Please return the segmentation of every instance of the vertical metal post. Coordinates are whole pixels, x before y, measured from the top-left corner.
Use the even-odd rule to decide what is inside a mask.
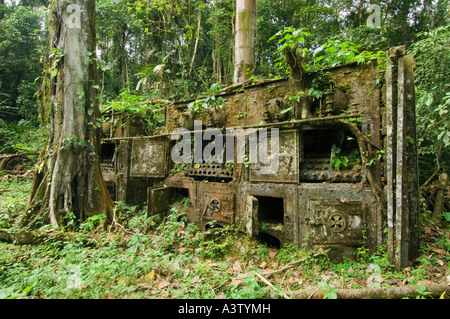
[[[394,189],[395,185],[394,176],[395,159],[394,146],[394,124],[397,120],[393,117],[395,113],[393,109],[394,105],[393,96],[394,92],[393,83],[393,66],[390,51],[386,52],[386,130],[386,194],[388,235],[387,246],[389,260],[394,261],[394,226],[395,206]]]
[[[408,257],[410,261],[418,256],[419,242],[420,208],[419,171],[417,147],[415,104],[415,91],[414,80],[415,58],[411,55],[404,56],[404,68],[405,72],[404,79],[406,113],[405,116],[406,125],[405,129],[406,167],[407,168],[405,174],[407,198],[408,203],[406,208],[408,212]]]
[[[398,269],[406,267],[415,256],[418,248],[419,203],[418,188],[418,171],[416,141],[415,116],[414,81],[413,71],[414,67],[414,57],[405,55],[405,46],[390,49],[387,55],[386,86],[386,189],[388,236],[388,256]],[[394,59],[396,59],[397,71],[394,66]]]
[[[406,215],[408,214],[407,207],[405,204],[407,199],[404,189],[405,159],[405,107],[405,102],[404,77],[405,73],[404,68],[404,57],[400,56],[398,59],[398,90],[397,113],[396,141],[397,145],[396,150],[396,180],[395,191],[396,195],[395,228],[395,256],[394,263],[397,268],[407,264],[408,258],[407,240],[407,236],[408,228]]]

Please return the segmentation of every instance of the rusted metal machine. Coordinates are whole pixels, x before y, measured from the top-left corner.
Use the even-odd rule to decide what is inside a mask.
[[[222,100],[223,104],[212,104],[201,112],[192,112],[193,101],[180,101],[167,104],[165,108],[165,130],[158,135],[148,136],[125,116],[117,116],[121,122],[115,124],[116,129],[106,129],[102,144],[102,169],[104,178],[114,199],[130,203],[147,203],[149,215],[161,213],[179,196],[190,198],[187,213],[189,220],[202,228],[235,224],[250,234],[277,246],[287,243],[330,249],[330,256],[352,256],[357,248],[364,244],[372,252],[385,243],[391,259],[399,268],[408,265],[416,256],[419,244],[419,196],[415,122],[414,77],[414,58],[405,54],[405,47],[396,47],[387,52],[387,69],[381,72],[376,62],[363,64],[351,63],[326,70],[327,72],[294,74],[288,79],[246,82],[225,89],[209,97],[208,101]],[[234,156],[225,161],[192,160],[181,163],[174,163],[172,151],[182,136],[173,132],[180,128],[191,134],[206,134],[209,129],[216,128],[222,133],[225,141],[223,151]],[[252,148],[251,132],[263,130],[269,146],[274,139],[273,128],[278,129],[276,138],[278,170],[263,174],[261,169],[270,166],[275,157],[269,155],[269,162],[248,161]],[[315,88],[323,94],[311,96],[305,92],[319,82],[323,85]],[[208,140],[203,135],[202,150],[208,148]],[[236,131],[249,133],[240,141]],[[202,126],[195,125],[200,119]],[[244,159],[239,162],[239,153]]]

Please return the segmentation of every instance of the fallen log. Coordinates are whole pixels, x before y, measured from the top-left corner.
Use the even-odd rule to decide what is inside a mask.
[[[23,170],[24,163],[31,162],[31,160],[27,155],[23,154],[3,154],[1,155],[0,156],[0,171],[14,171],[18,172]]]
[[[71,232],[63,232],[51,230],[45,231],[40,231],[22,230],[16,233],[5,230],[0,230],[0,241],[10,243],[17,245],[35,245],[44,244],[48,240],[54,239],[55,240],[59,240],[63,243],[67,241],[80,241],[86,246],[97,246],[102,239],[107,238],[113,240],[119,237],[116,235],[97,233],[90,234]]]
[[[420,295],[418,291],[419,286],[406,286],[402,287],[382,288],[349,289],[338,289],[336,293],[337,295],[337,299],[391,299],[414,298]],[[450,296],[450,288],[449,284],[431,284],[426,286],[426,291],[430,293],[426,297],[435,298],[440,298],[444,293],[444,296]],[[324,299],[324,291],[320,289],[317,289],[313,292],[292,292],[292,295],[297,299]]]

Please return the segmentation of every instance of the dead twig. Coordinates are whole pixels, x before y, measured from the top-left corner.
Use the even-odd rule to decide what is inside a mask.
[[[295,266],[298,265],[303,262],[307,260],[307,258],[303,258],[299,260],[294,262],[288,263],[287,265],[280,269],[264,273],[265,276],[269,276],[274,274],[277,273],[282,272]]]
[[[307,298],[307,299],[311,299],[316,292],[321,288],[319,287],[317,287]]]
[[[286,299],[290,299],[290,298],[278,289],[265,278],[260,274],[256,272],[253,273],[258,277],[258,278],[275,291],[284,298]]]
[[[311,257],[306,257],[299,260],[292,262],[289,263],[285,266],[279,269],[270,271],[264,271],[261,273],[265,276],[270,276],[274,274],[279,273],[298,265],[305,261]],[[247,278],[251,275],[247,273],[248,274],[242,274],[235,278],[239,280]],[[323,254],[326,254],[327,251],[324,251]],[[317,256],[322,254],[323,253],[319,253]]]
[[[114,208],[113,213],[113,217],[111,227],[115,227],[116,230],[119,226],[126,234],[139,236],[152,238],[159,237],[161,236],[154,235],[144,234],[133,232],[125,228],[124,226],[117,222],[116,217],[116,208]]]

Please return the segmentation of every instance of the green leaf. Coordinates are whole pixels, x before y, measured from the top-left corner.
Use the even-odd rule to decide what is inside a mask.
[[[445,146],[448,146],[450,143],[450,135],[448,134],[450,134],[448,131],[447,134],[444,136],[442,140]]]
[[[427,99],[425,102],[426,106],[431,106],[433,102],[433,96],[432,94],[428,94]]]
[[[281,115],[285,114],[286,113],[287,113],[293,109],[293,107],[289,107],[289,108],[284,109],[281,111],[280,112]]]
[[[317,57],[314,61],[315,64],[316,62],[316,64],[325,58],[323,57],[325,56],[321,56]]]
[[[330,286],[325,282],[321,282],[319,283],[318,284],[319,288],[323,290],[324,292],[324,299],[337,299],[337,288],[335,287]]]
[[[349,161],[347,157],[341,157],[340,160],[342,164],[344,167],[348,167],[348,165]]]
[[[443,211],[445,212],[442,213],[444,218],[447,222],[450,222],[450,212]]]

